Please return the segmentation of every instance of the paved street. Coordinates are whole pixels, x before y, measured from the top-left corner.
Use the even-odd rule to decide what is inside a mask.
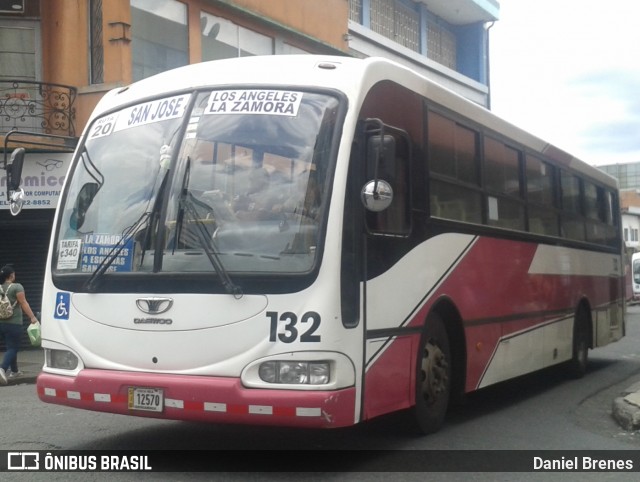
[[[627,388],[640,380],[640,307],[630,307],[627,336],[621,341],[590,352],[589,370],[584,378],[577,380],[568,379],[561,370],[549,370],[473,394],[465,406],[452,410],[442,431],[426,437],[413,437],[401,428],[402,416],[391,415],[350,429],[321,431],[257,427],[210,425],[93,413],[40,402],[35,395],[33,380],[42,363],[41,352],[36,350],[21,351],[20,364],[26,376],[7,387],[0,387],[0,412],[21,415],[4,417],[0,450],[125,450],[133,452],[147,450],[206,450],[215,455],[224,450],[276,450],[277,456],[290,456],[293,450],[325,451],[336,450],[346,454],[353,450],[415,450],[422,451],[445,450],[607,450],[611,453],[640,449],[639,431],[626,431],[612,418],[612,403]],[[333,474],[343,480],[372,480],[362,475],[379,460],[359,457],[349,473]],[[564,480],[604,480],[628,480],[628,474],[565,474]],[[504,474],[474,474],[473,480],[514,480]],[[433,480],[469,480],[461,474],[450,473],[440,478],[429,475]],[[548,480],[541,474],[520,473],[519,480]],[[425,476],[415,473],[403,475],[402,480],[421,480]],[[239,474],[226,474],[225,480],[246,480]],[[180,480],[196,480],[196,474],[186,474]],[[168,476],[157,480],[176,480]],[[246,470],[251,471],[250,456]],[[381,480],[387,478],[374,473]]]
[[[636,432],[640,424],[640,366],[639,372],[631,374],[628,379],[621,380],[605,392],[611,396],[611,409],[618,423],[626,431]],[[43,350],[30,348],[22,350],[19,355],[19,369],[24,373],[21,377],[9,380],[9,385],[33,384],[43,365]],[[619,343],[613,345],[608,349],[615,351],[617,346],[626,344],[632,339],[640,320],[640,305],[632,305],[627,308],[627,320],[629,333],[626,339]],[[602,349],[589,352],[592,360],[592,369],[601,363]],[[621,355],[626,360],[640,360],[640,349],[637,353],[632,352]],[[605,396],[602,404],[607,405],[608,400]],[[599,400],[604,397],[598,396]]]

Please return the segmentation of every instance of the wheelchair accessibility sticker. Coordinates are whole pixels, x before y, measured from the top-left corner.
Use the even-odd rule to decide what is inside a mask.
[[[68,320],[69,318],[70,297],[70,293],[64,292],[58,292],[56,296],[56,304],[54,314],[54,319]]]

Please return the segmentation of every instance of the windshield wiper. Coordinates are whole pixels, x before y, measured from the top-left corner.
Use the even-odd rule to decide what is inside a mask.
[[[113,245],[108,254],[101,260],[96,269],[84,285],[85,290],[90,293],[94,292],[98,285],[98,282],[107,270],[119,255],[140,226],[149,218],[150,214],[149,212],[144,212],[136,222],[124,230],[120,239],[115,245]]]
[[[233,295],[237,300],[243,296],[241,288],[232,281],[218,254],[212,238],[205,225],[200,218],[194,205],[194,203],[202,204],[194,199],[188,189],[191,167],[191,158],[187,155],[185,170],[180,190],[180,194],[176,222],[176,227],[174,235],[174,252],[178,245],[185,220],[185,212],[195,223],[197,228],[195,233],[201,246],[215,271],[216,271],[224,288],[227,293]]]
[[[153,234],[157,232],[160,218],[160,211],[162,207],[165,191],[168,185],[168,180],[170,171],[169,169],[165,169],[153,206],[149,215],[149,222],[142,244],[139,266],[143,265],[147,249],[149,249],[151,245]],[[159,266],[159,259],[157,254],[154,265]],[[156,253],[161,253],[162,250],[156,250]]]
[[[191,158],[187,156],[186,161],[185,171],[182,182],[179,203],[179,210],[176,222],[176,232],[174,240],[174,249],[178,242],[184,221],[184,213],[191,217],[196,224],[197,229],[196,234],[201,245],[206,255],[214,269],[220,278],[221,282],[227,293],[233,295],[235,299],[240,299],[243,295],[241,288],[232,281],[226,269],[220,259],[215,246],[214,246],[212,237],[208,232],[205,225],[200,218],[194,206],[195,199],[188,189],[191,167]]]
[[[212,238],[207,230],[206,226],[200,218],[195,208],[192,194],[184,191],[180,200],[181,207],[196,224],[196,234],[205,253],[211,264],[217,273],[227,293],[233,295],[237,300],[243,296],[242,289],[232,281],[218,254]]]

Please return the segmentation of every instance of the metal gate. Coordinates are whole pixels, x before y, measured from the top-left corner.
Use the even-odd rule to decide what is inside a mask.
[[[13,217],[7,210],[0,210],[0,267],[11,263],[16,271],[16,281],[24,286],[26,298],[35,314],[41,312],[43,282],[50,236],[55,210],[48,209],[44,210],[31,210],[25,209],[17,216]],[[30,320],[24,319],[25,331],[22,346],[30,346],[26,331]],[[4,340],[0,340],[0,350],[4,350]]]

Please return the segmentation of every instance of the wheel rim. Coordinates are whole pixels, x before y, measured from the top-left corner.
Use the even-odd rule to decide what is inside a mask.
[[[428,405],[436,402],[441,396],[447,392],[449,380],[447,359],[445,353],[431,340],[426,343],[424,348],[421,366],[421,386],[423,396]]]

